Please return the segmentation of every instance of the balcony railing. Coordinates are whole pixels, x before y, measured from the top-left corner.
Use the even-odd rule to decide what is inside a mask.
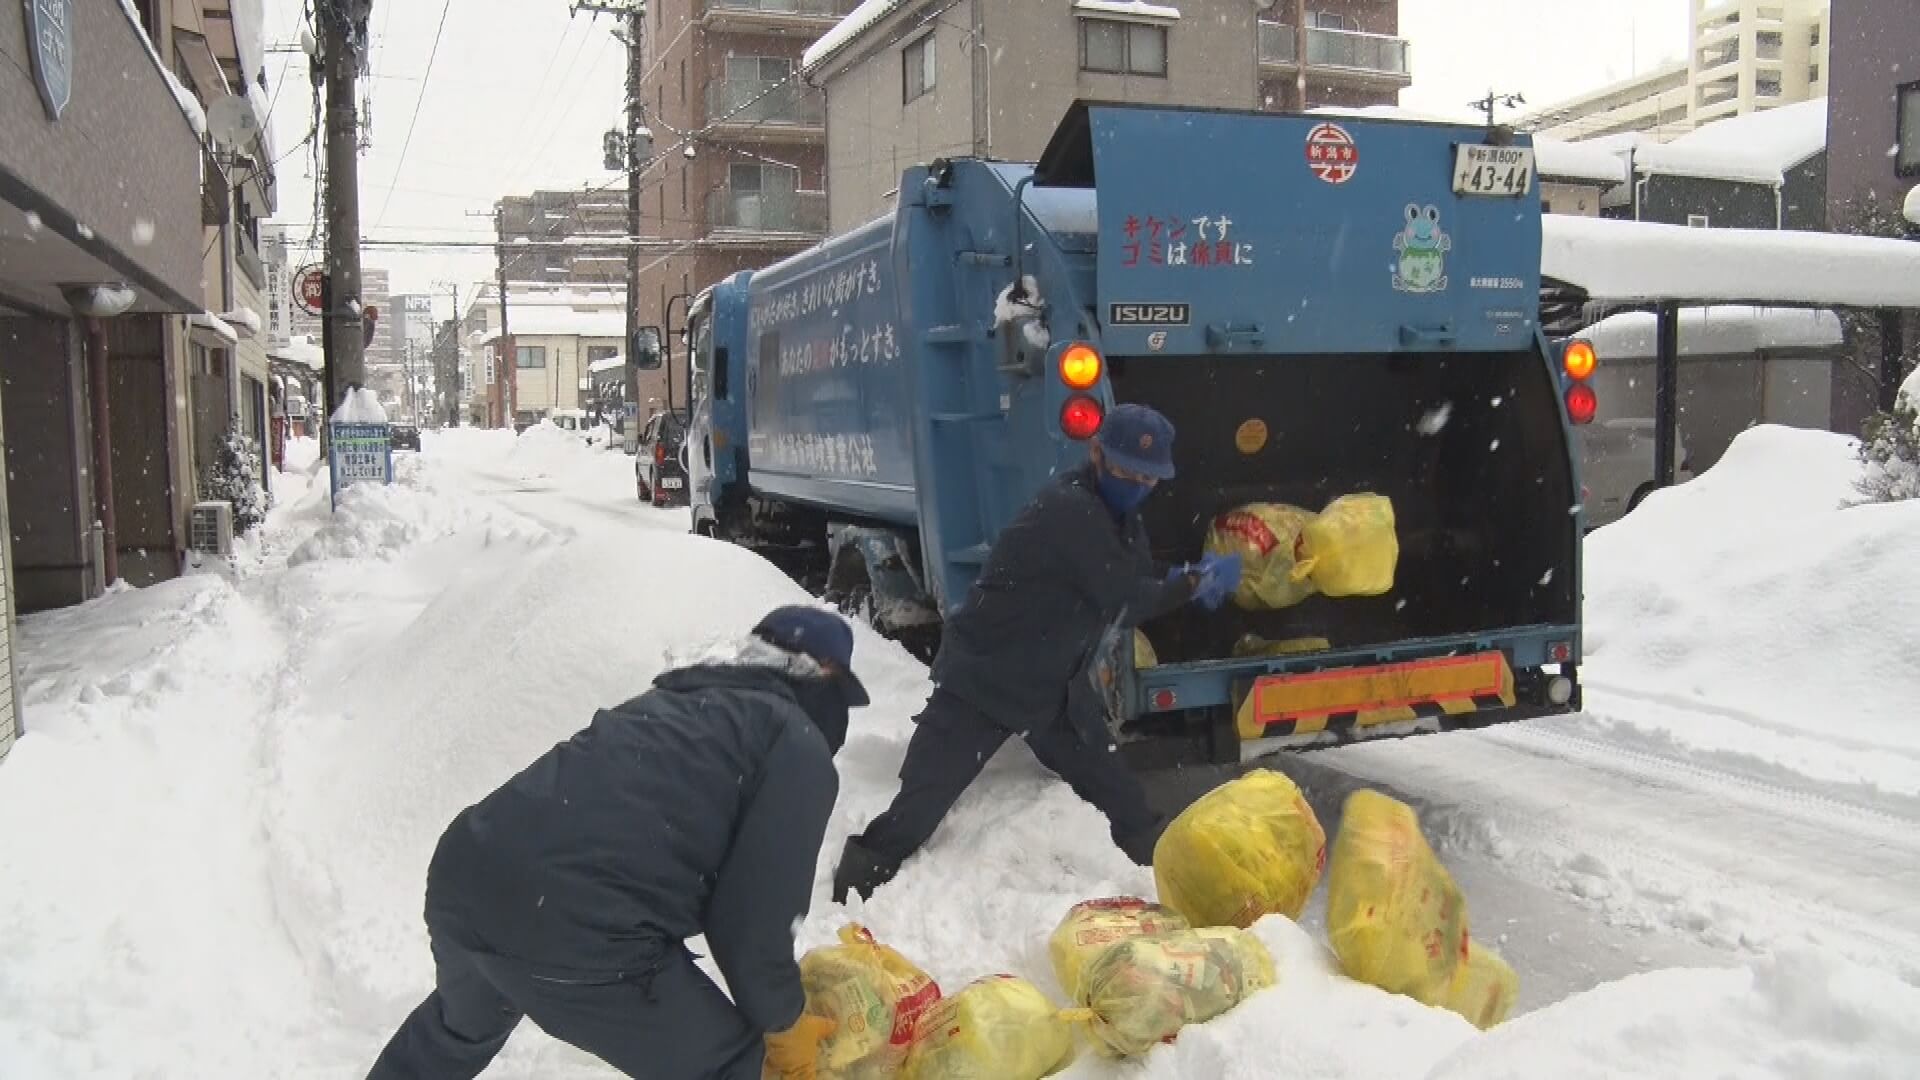
[[[1298,58],[1296,33],[1294,26],[1261,21],[1259,25],[1259,59],[1264,64],[1294,65]]]
[[[1307,36],[1307,60],[1310,66],[1342,69],[1402,77],[1410,73],[1408,42],[1402,38],[1344,30],[1309,28]],[[1298,60],[1297,29],[1291,25],[1263,21],[1259,25],[1259,55],[1262,65],[1294,66]]]
[[[814,16],[837,19],[848,12],[852,6],[845,0],[707,0],[706,7],[709,12],[718,14]]]
[[[709,85],[707,89],[708,122],[712,124],[821,127],[825,119],[824,99],[821,93],[794,80],[782,84],[757,80],[723,80]]]
[[[723,187],[710,194],[708,208],[710,225],[716,229],[776,233],[825,234],[828,222],[828,209],[825,192],[772,190],[755,192],[742,192]]]
[[[1403,76],[1409,74],[1408,55],[1408,41],[1400,38],[1340,30],[1310,28],[1308,34],[1308,61],[1311,65],[1333,67]]]

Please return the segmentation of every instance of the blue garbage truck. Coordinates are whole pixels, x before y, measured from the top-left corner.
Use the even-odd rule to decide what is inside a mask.
[[[1581,511],[1571,424],[1592,412],[1588,373],[1543,336],[1539,324],[1541,209],[1529,138],[1503,129],[1384,120],[1076,103],[1036,164],[946,159],[905,171],[892,213],[766,268],[722,280],[690,303],[686,331],[692,416],[687,446],[694,530],[758,550],[809,586],[926,656],[936,648],[942,615],[964,601],[996,535],[1053,473],[1076,466],[1115,402],[1147,403],[1175,422],[1177,474],[1143,508],[1158,557],[1172,565],[1195,559],[1216,516],[1248,503],[1279,502],[1317,510],[1342,493],[1371,492],[1391,498],[1400,553],[1392,592],[1381,597],[1313,599],[1279,611],[1186,609],[1141,627],[1155,658],[1136,664],[1132,628],[1116,627],[1093,667],[1121,742],[1140,757],[1221,760],[1572,711],[1579,707]],[[1305,642],[1305,647],[1248,650],[1246,642]]]

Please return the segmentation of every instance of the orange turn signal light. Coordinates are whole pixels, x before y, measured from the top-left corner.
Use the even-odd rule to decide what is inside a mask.
[[[1563,354],[1563,366],[1567,375],[1575,380],[1583,381],[1589,378],[1597,368],[1597,353],[1590,343],[1580,340],[1568,342]]]
[[[1060,379],[1068,388],[1079,391],[1092,390],[1099,382],[1103,373],[1104,364],[1099,352],[1086,343],[1076,343],[1067,347],[1061,355],[1058,363]]]

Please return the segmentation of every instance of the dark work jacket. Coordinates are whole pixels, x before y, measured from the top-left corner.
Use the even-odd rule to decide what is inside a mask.
[[[645,979],[684,939],[703,934],[742,1014],[761,1030],[784,1030],[796,1020],[805,1004],[794,955],[793,923],[807,912],[823,835],[837,795],[838,780],[828,744],[802,710],[784,674],[765,668],[709,666],[667,672],[644,696],[596,714],[590,726],[558,745],[480,803],[461,813],[442,837],[428,873],[428,926],[467,947],[518,961],[538,977],[585,982]]]
[[[1116,624],[1136,625],[1170,611],[1192,599],[1191,583],[1184,576],[1169,584],[1155,570],[1146,532],[1137,513],[1118,521],[1098,494],[1090,465],[1054,478],[997,537],[983,569],[962,605],[949,615],[932,673],[935,684],[978,708],[1008,730],[1023,733],[1063,715],[1070,681],[1085,677],[1087,663],[1107,628]]]

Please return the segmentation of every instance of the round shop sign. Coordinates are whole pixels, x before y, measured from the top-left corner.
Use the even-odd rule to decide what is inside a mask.
[[[309,315],[318,315],[322,313],[325,297],[325,267],[320,264],[312,264],[302,269],[295,277],[293,289],[295,302]]]
[[[1349,132],[1338,124],[1321,123],[1308,134],[1305,150],[1307,165],[1320,180],[1333,185],[1343,184],[1352,178],[1357,171],[1360,159],[1357,144]]]

